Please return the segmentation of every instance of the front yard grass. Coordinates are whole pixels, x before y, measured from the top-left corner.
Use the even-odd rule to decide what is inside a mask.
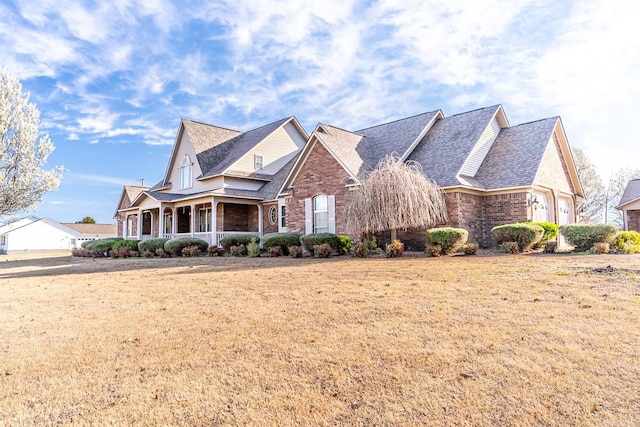
[[[640,425],[640,327],[640,256],[501,255],[433,258],[363,259],[218,258],[98,260],[63,257],[0,261],[0,420],[7,425],[526,425]]]

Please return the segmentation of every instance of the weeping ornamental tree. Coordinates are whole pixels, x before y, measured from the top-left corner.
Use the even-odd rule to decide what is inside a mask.
[[[7,72],[4,68],[0,68],[0,216],[11,215],[31,208],[42,201],[44,193],[57,190],[64,168],[58,167],[48,170],[44,170],[47,158],[55,148],[47,135],[41,135],[38,130],[40,113],[34,104],[29,102],[29,94],[22,94],[22,86],[18,80]]]
[[[415,162],[401,162],[397,155],[384,157],[376,168],[361,180],[362,184],[354,193],[352,203],[349,209],[349,220],[348,228],[353,233],[367,234],[391,230],[391,240],[397,240],[397,229],[420,228],[428,228],[438,224],[444,223],[448,220],[443,191],[432,181],[425,177],[419,164]]]

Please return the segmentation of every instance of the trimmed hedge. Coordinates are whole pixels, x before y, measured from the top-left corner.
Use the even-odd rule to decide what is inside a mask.
[[[174,256],[178,256],[182,255],[182,250],[187,247],[193,246],[197,246],[201,252],[206,252],[208,247],[209,246],[207,242],[201,239],[188,237],[184,237],[182,238],[170,239],[164,243],[164,251],[169,254]]]
[[[543,246],[547,241],[556,239],[558,237],[559,227],[557,224],[548,222],[531,222],[530,224],[539,226],[543,228],[544,232],[540,242]]]
[[[228,252],[232,246],[248,245],[251,241],[251,239],[256,239],[256,243],[260,243],[260,239],[257,235],[239,234],[232,234],[225,237],[220,240],[219,245],[223,247]]]
[[[112,250],[116,251],[122,248],[127,248],[133,251],[139,251],[138,247],[139,247],[140,240],[118,240],[120,241],[115,241],[112,246]]]
[[[540,226],[526,223],[515,223],[494,227],[491,231],[492,238],[499,247],[505,243],[514,242],[517,244],[517,249],[519,252],[523,252],[531,250],[532,246],[540,241],[544,233],[544,229]]]
[[[138,247],[139,252],[144,253],[145,251],[149,251],[154,252],[158,249],[164,249],[164,244],[170,239],[164,238],[156,238],[152,239],[144,240],[139,242]]]
[[[90,241],[84,246],[86,249],[99,251],[102,252],[108,252],[113,249],[114,243],[125,240],[121,238],[105,238],[107,239],[102,239]]]
[[[289,255],[289,246],[296,246],[300,244],[300,240],[301,234],[295,233],[268,233],[263,236],[261,240],[264,248],[279,247],[284,255]]]
[[[427,238],[430,245],[436,245],[441,246],[442,254],[447,255],[453,254],[457,251],[467,242],[468,236],[468,231],[464,229],[448,227],[443,227],[439,228],[435,228],[427,230]]]
[[[572,224],[570,225],[564,225],[560,227],[560,231],[569,243],[574,246],[576,251],[582,252],[590,250],[596,243],[610,243],[614,238],[618,230],[613,225],[603,224]]]
[[[300,242],[312,255],[314,246],[323,244],[327,243],[331,246],[334,251],[337,251],[340,245],[339,241],[338,236],[332,233],[311,233],[300,237]]]

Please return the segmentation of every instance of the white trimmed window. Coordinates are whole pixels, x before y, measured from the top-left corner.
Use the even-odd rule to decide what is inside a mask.
[[[269,222],[272,226],[273,225],[277,224],[278,220],[278,214],[277,207],[275,206],[271,206],[269,209],[268,215],[269,217]]]
[[[328,222],[328,201],[326,195],[316,195],[313,200],[313,227],[314,233],[325,233],[329,231]]]
[[[180,189],[186,189],[192,187],[192,163],[188,155],[185,155],[183,159],[182,165],[180,169]]]
[[[200,208],[199,211],[199,232],[211,232],[212,212],[211,208]]]
[[[263,156],[258,154],[254,154],[254,169],[257,170],[262,169],[264,165],[264,161]]]

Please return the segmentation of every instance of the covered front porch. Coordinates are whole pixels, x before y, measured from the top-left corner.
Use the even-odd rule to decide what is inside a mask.
[[[147,206],[127,212],[126,217],[123,238],[128,239],[144,240],[162,237],[169,239],[183,237],[190,237],[202,239],[213,245],[218,245],[221,239],[232,234],[240,234],[253,235],[259,237],[263,235],[262,206],[253,201],[218,200],[214,198],[210,201],[199,200],[192,203],[161,203],[156,206]]]

